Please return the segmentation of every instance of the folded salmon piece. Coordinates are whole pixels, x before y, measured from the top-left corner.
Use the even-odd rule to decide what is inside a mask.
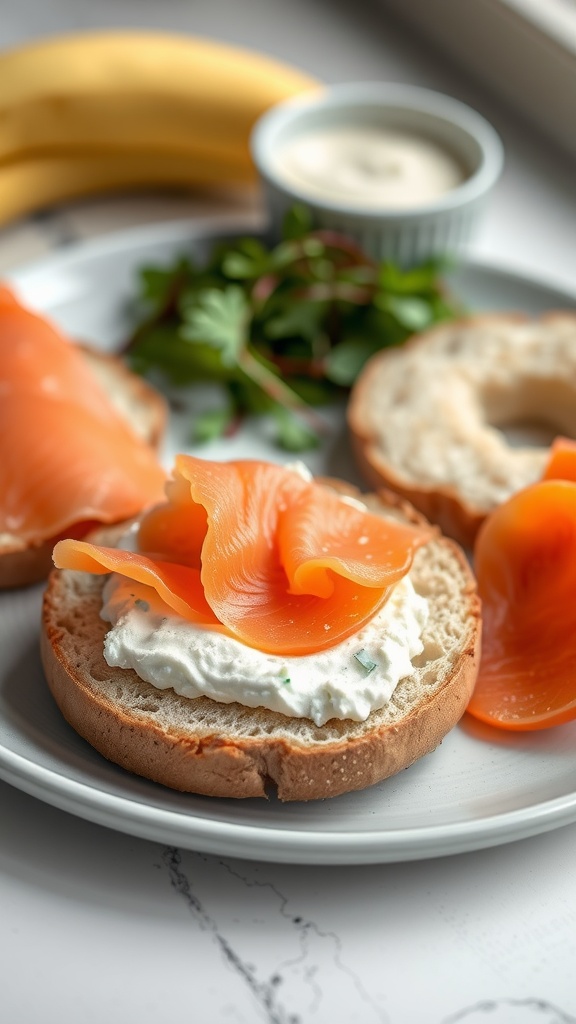
[[[167,484],[167,502],[151,510],[142,520],[138,538],[139,554],[71,540],[58,543],[53,555],[57,567],[103,573],[113,571],[152,586],[174,611],[191,620],[226,633],[259,650],[289,655],[306,654],[330,647],[356,632],[380,609],[399,580],[409,572],[416,549],[437,533],[433,527],[402,524],[372,513],[323,486],[308,481],[289,468],[259,461],[213,462],[183,455],[177,457],[173,479]]]

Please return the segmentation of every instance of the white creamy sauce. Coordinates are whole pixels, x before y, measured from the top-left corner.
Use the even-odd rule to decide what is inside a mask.
[[[275,157],[276,172],[286,181],[312,197],[342,200],[350,205],[371,206],[375,209],[400,209],[423,205],[460,185],[467,176],[465,170],[452,154],[432,139],[376,126],[351,126],[318,129],[292,138],[278,147]]]
[[[247,707],[261,707],[297,718],[309,718],[319,727],[332,718],[364,721],[373,710],[383,707],[389,700],[398,683],[412,672],[411,659],[423,651],[421,635],[428,618],[428,602],[415,593],[412,583],[407,576],[398,584],[380,612],[354,636],[327,650],[308,656],[284,657],[263,653],[219,632],[196,626],[179,617],[159,598],[154,589],[113,574],[105,585],[102,618],[113,625],[105,638],[104,655],[109,666],[133,669],[142,679],[161,689],[171,688],[184,697],[193,698],[203,695],[222,703],[238,702]],[[355,657],[360,651],[365,662],[376,666],[369,672]]]

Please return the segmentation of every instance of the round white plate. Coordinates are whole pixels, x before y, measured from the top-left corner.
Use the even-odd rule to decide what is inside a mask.
[[[367,790],[320,802],[282,805],[279,801],[229,801],[179,794],[129,774],[105,760],[67,726],[53,702],[44,681],[38,651],[38,626],[42,587],[0,594],[0,777],[28,793],[81,817],[131,834],[200,851],[278,862],[340,864],[400,861],[456,853],[515,840],[576,821],[576,723],[541,732],[518,735],[495,732],[466,718],[446,738],[440,748],[401,774]],[[185,248],[201,255],[217,234],[238,230],[239,223],[230,222],[182,223],[140,228],[74,247],[10,275],[25,301],[53,316],[71,335],[111,349],[125,335],[136,269],[144,263],[160,263]],[[469,308],[522,310],[531,313],[576,306],[576,298],[541,282],[489,266],[470,264],[451,274],[452,287]],[[342,418],[335,414],[332,433],[321,451],[308,460],[313,472],[326,471],[356,480]],[[200,450],[213,458],[253,456],[277,459],[282,455],[250,424],[235,439]],[[175,418],[165,456],[186,445],[187,420]]]

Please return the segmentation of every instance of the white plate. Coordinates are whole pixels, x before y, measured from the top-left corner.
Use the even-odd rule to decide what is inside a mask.
[[[282,805],[277,801],[230,801],[182,795],[133,776],[104,760],[69,728],[54,705],[43,678],[37,647],[41,587],[0,595],[0,777],[24,791],[81,817],[131,834],[200,851],[279,862],[341,864],[399,861],[456,853],[515,840],[576,821],[576,723],[542,732],[522,735],[500,734],[466,719],[448,735],[439,749],[401,774],[363,792],[315,803]],[[74,247],[11,275],[25,300],[52,316],[74,335],[111,348],[123,337],[136,268],[146,262],[161,262],[186,246],[202,253],[216,233],[237,228],[237,222],[170,224],[133,230]],[[471,263],[451,275],[454,289],[471,308],[520,309],[534,314],[551,308],[576,307],[576,298],[517,274]],[[342,419],[321,452],[309,461],[314,471],[325,470],[353,478],[353,462],[347,450]],[[278,459],[278,453],[253,429],[245,429],[234,441],[209,449],[210,457],[261,456]],[[175,421],[166,457],[185,443],[186,423]]]

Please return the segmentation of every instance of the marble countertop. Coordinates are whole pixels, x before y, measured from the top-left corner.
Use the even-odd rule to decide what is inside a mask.
[[[8,1024],[149,1024],[162,1020],[233,1024],[576,1024],[576,885],[573,866],[576,824],[488,850],[408,863],[342,867],[281,865],[196,853],[135,838],[69,815],[0,781],[0,1019]],[[56,0],[41,6],[34,0],[21,0],[2,13],[0,45],[67,29],[114,25],[160,27],[216,37],[266,51],[334,82],[372,78],[411,82],[450,92],[479,109],[500,130],[506,149],[506,169],[472,252],[490,263],[520,270],[576,292],[576,167],[568,156],[550,146],[531,126],[405,31],[387,11],[385,0],[290,0],[195,0],[194,4],[145,0]],[[259,195],[178,198],[155,195],[109,197],[46,211],[0,230],[0,273],[75,242],[134,224],[259,209]]]

